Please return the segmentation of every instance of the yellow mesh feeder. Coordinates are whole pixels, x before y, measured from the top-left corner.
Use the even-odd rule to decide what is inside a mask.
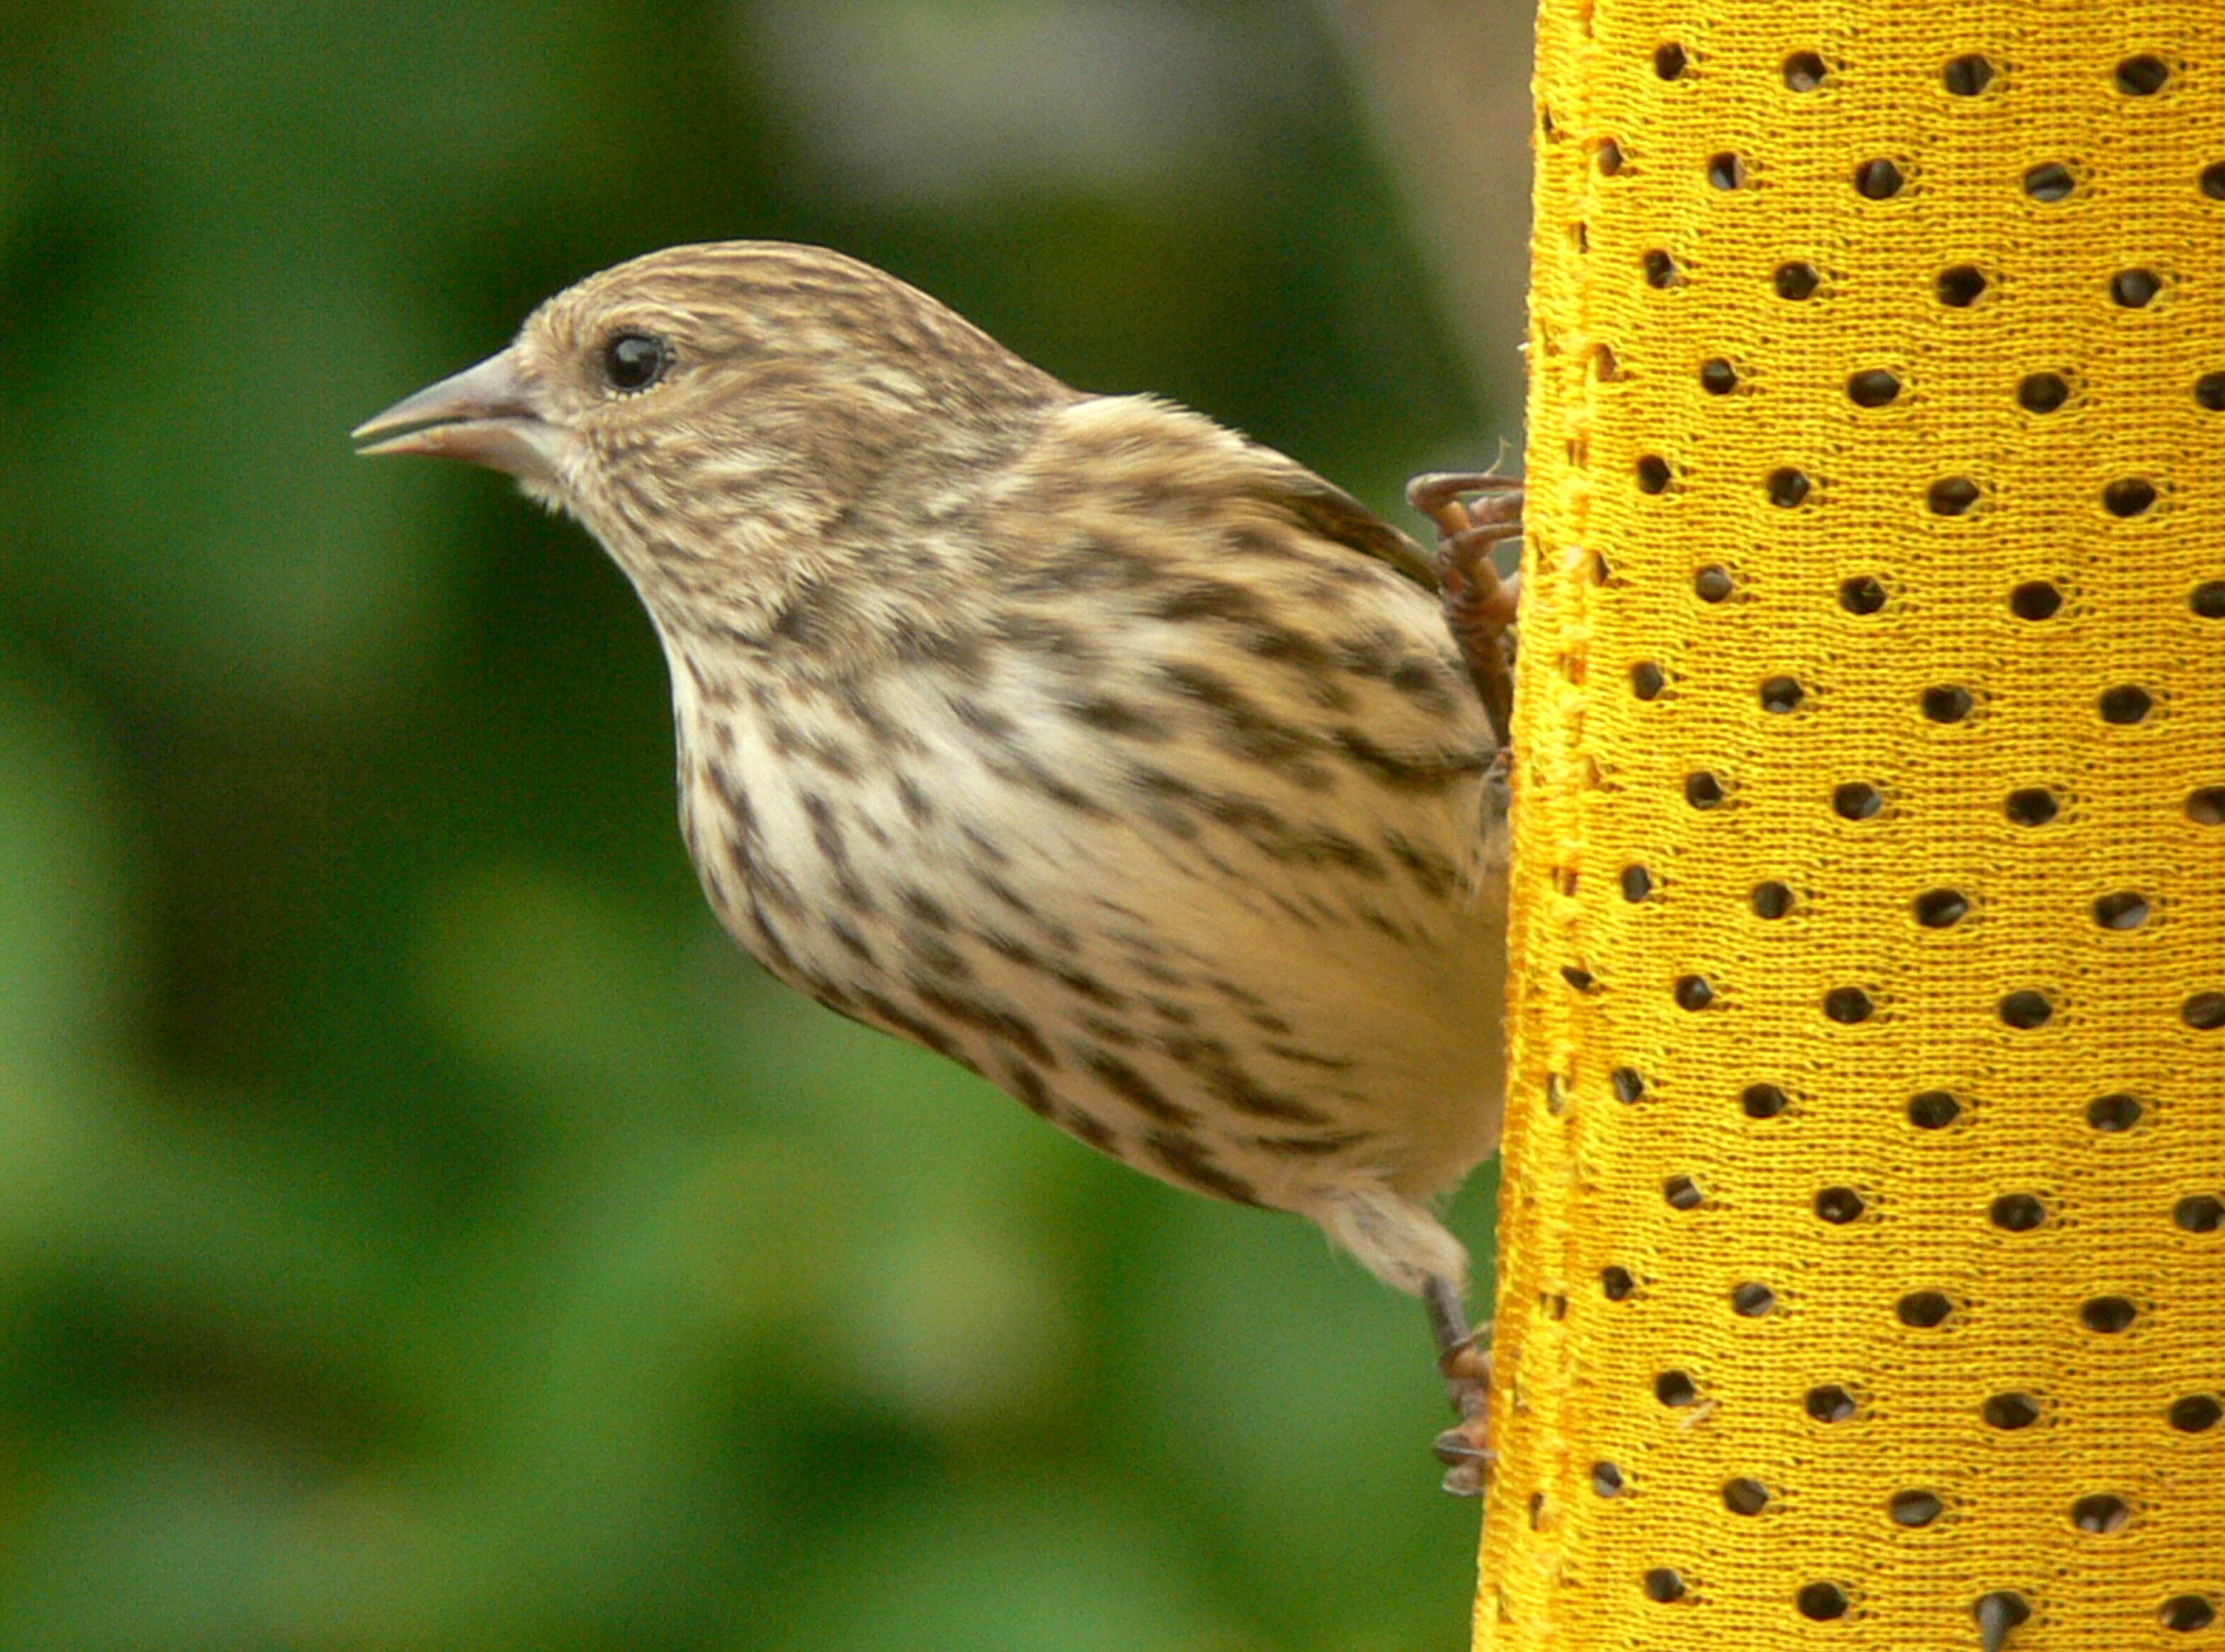
[[[1476,1644],[1482,1649],[2196,1649],[2225,1647],[2225,3],[2044,0],[1545,0],[1540,17],[1526,601],[1519,682],[1513,1041],[1498,1312],[1497,1468],[1487,1505]]]

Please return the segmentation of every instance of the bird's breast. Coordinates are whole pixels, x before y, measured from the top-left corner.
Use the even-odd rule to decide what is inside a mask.
[[[1236,666],[1177,650],[1081,685],[1060,660],[988,650],[968,678],[925,666],[844,686],[687,673],[679,697],[683,826],[707,893],[729,931],[770,969],[832,1007],[965,1063],[1076,1134],[1162,1177],[1233,1198],[1296,1206],[1302,1185],[1356,1154],[1416,1185],[1449,1181],[1490,1146],[1496,1040],[1478,1020],[1496,1013],[1494,903],[1478,895],[1482,755],[1451,740],[1420,747],[1307,698],[1291,704]]]

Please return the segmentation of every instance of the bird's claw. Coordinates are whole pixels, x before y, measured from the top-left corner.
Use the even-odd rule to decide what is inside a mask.
[[[1409,504],[1436,522],[1442,534],[1451,536],[1485,518],[1479,512],[1495,513],[1499,520],[1519,518],[1524,485],[1519,479],[1487,473],[1427,473],[1410,479],[1405,491]],[[1467,505],[1462,501],[1468,493],[1487,496],[1477,505]]]
[[[1497,1459],[1497,1452],[1489,1446],[1489,1420],[1486,1415],[1441,1433],[1433,1442],[1434,1453],[1447,1468],[1441,1483],[1446,1494],[1465,1497],[1480,1496]]]
[[[1486,1325],[1448,1347],[1439,1357],[1439,1369],[1447,1381],[1449,1395],[1462,1420],[1460,1424],[1440,1433],[1433,1443],[1436,1455],[1447,1467],[1442,1488],[1452,1496],[1480,1496],[1497,1457],[1492,1444],[1490,1402],[1493,1363],[1489,1345],[1490,1326]]]
[[[1442,604],[1449,629],[1465,660],[1502,750],[1509,741],[1512,697],[1509,640],[1518,612],[1518,575],[1502,579],[1490,561],[1497,544],[1521,537],[1524,493],[1520,480],[1487,473],[1431,473],[1411,479],[1406,490],[1409,502],[1436,522],[1440,534],[1436,562]]]

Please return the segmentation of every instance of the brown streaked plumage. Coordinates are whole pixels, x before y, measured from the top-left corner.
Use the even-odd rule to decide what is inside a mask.
[[[960,1060],[1092,1146],[1180,1186],[1308,1216],[1390,1284],[1429,1299],[1444,1335],[1458,1316],[1466,1258],[1431,1209],[1495,1145],[1500,1114],[1504,810],[1492,722],[1438,607],[1430,560],[1406,538],[1305,468],[1199,416],[1150,398],[1076,393],[909,285],[829,251],[747,242],[671,248],[593,276],[543,304],[506,351],[371,420],[372,452],[447,454],[510,472],[534,497],[579,518],[627,572],[655,621],[674,680],[682,829],[712,904],[735,937],[774,973],[834,1008]]]

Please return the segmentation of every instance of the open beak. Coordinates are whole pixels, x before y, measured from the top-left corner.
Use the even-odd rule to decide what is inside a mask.
[[[529,481],[550,482],[555,479],[558,429],[542,416],[511,351],[507,350],[403,399],[357,428],[351,435],[356,441],[384,436],[357,450],[364,455],[422,454],[448,457],[483,465]]]

